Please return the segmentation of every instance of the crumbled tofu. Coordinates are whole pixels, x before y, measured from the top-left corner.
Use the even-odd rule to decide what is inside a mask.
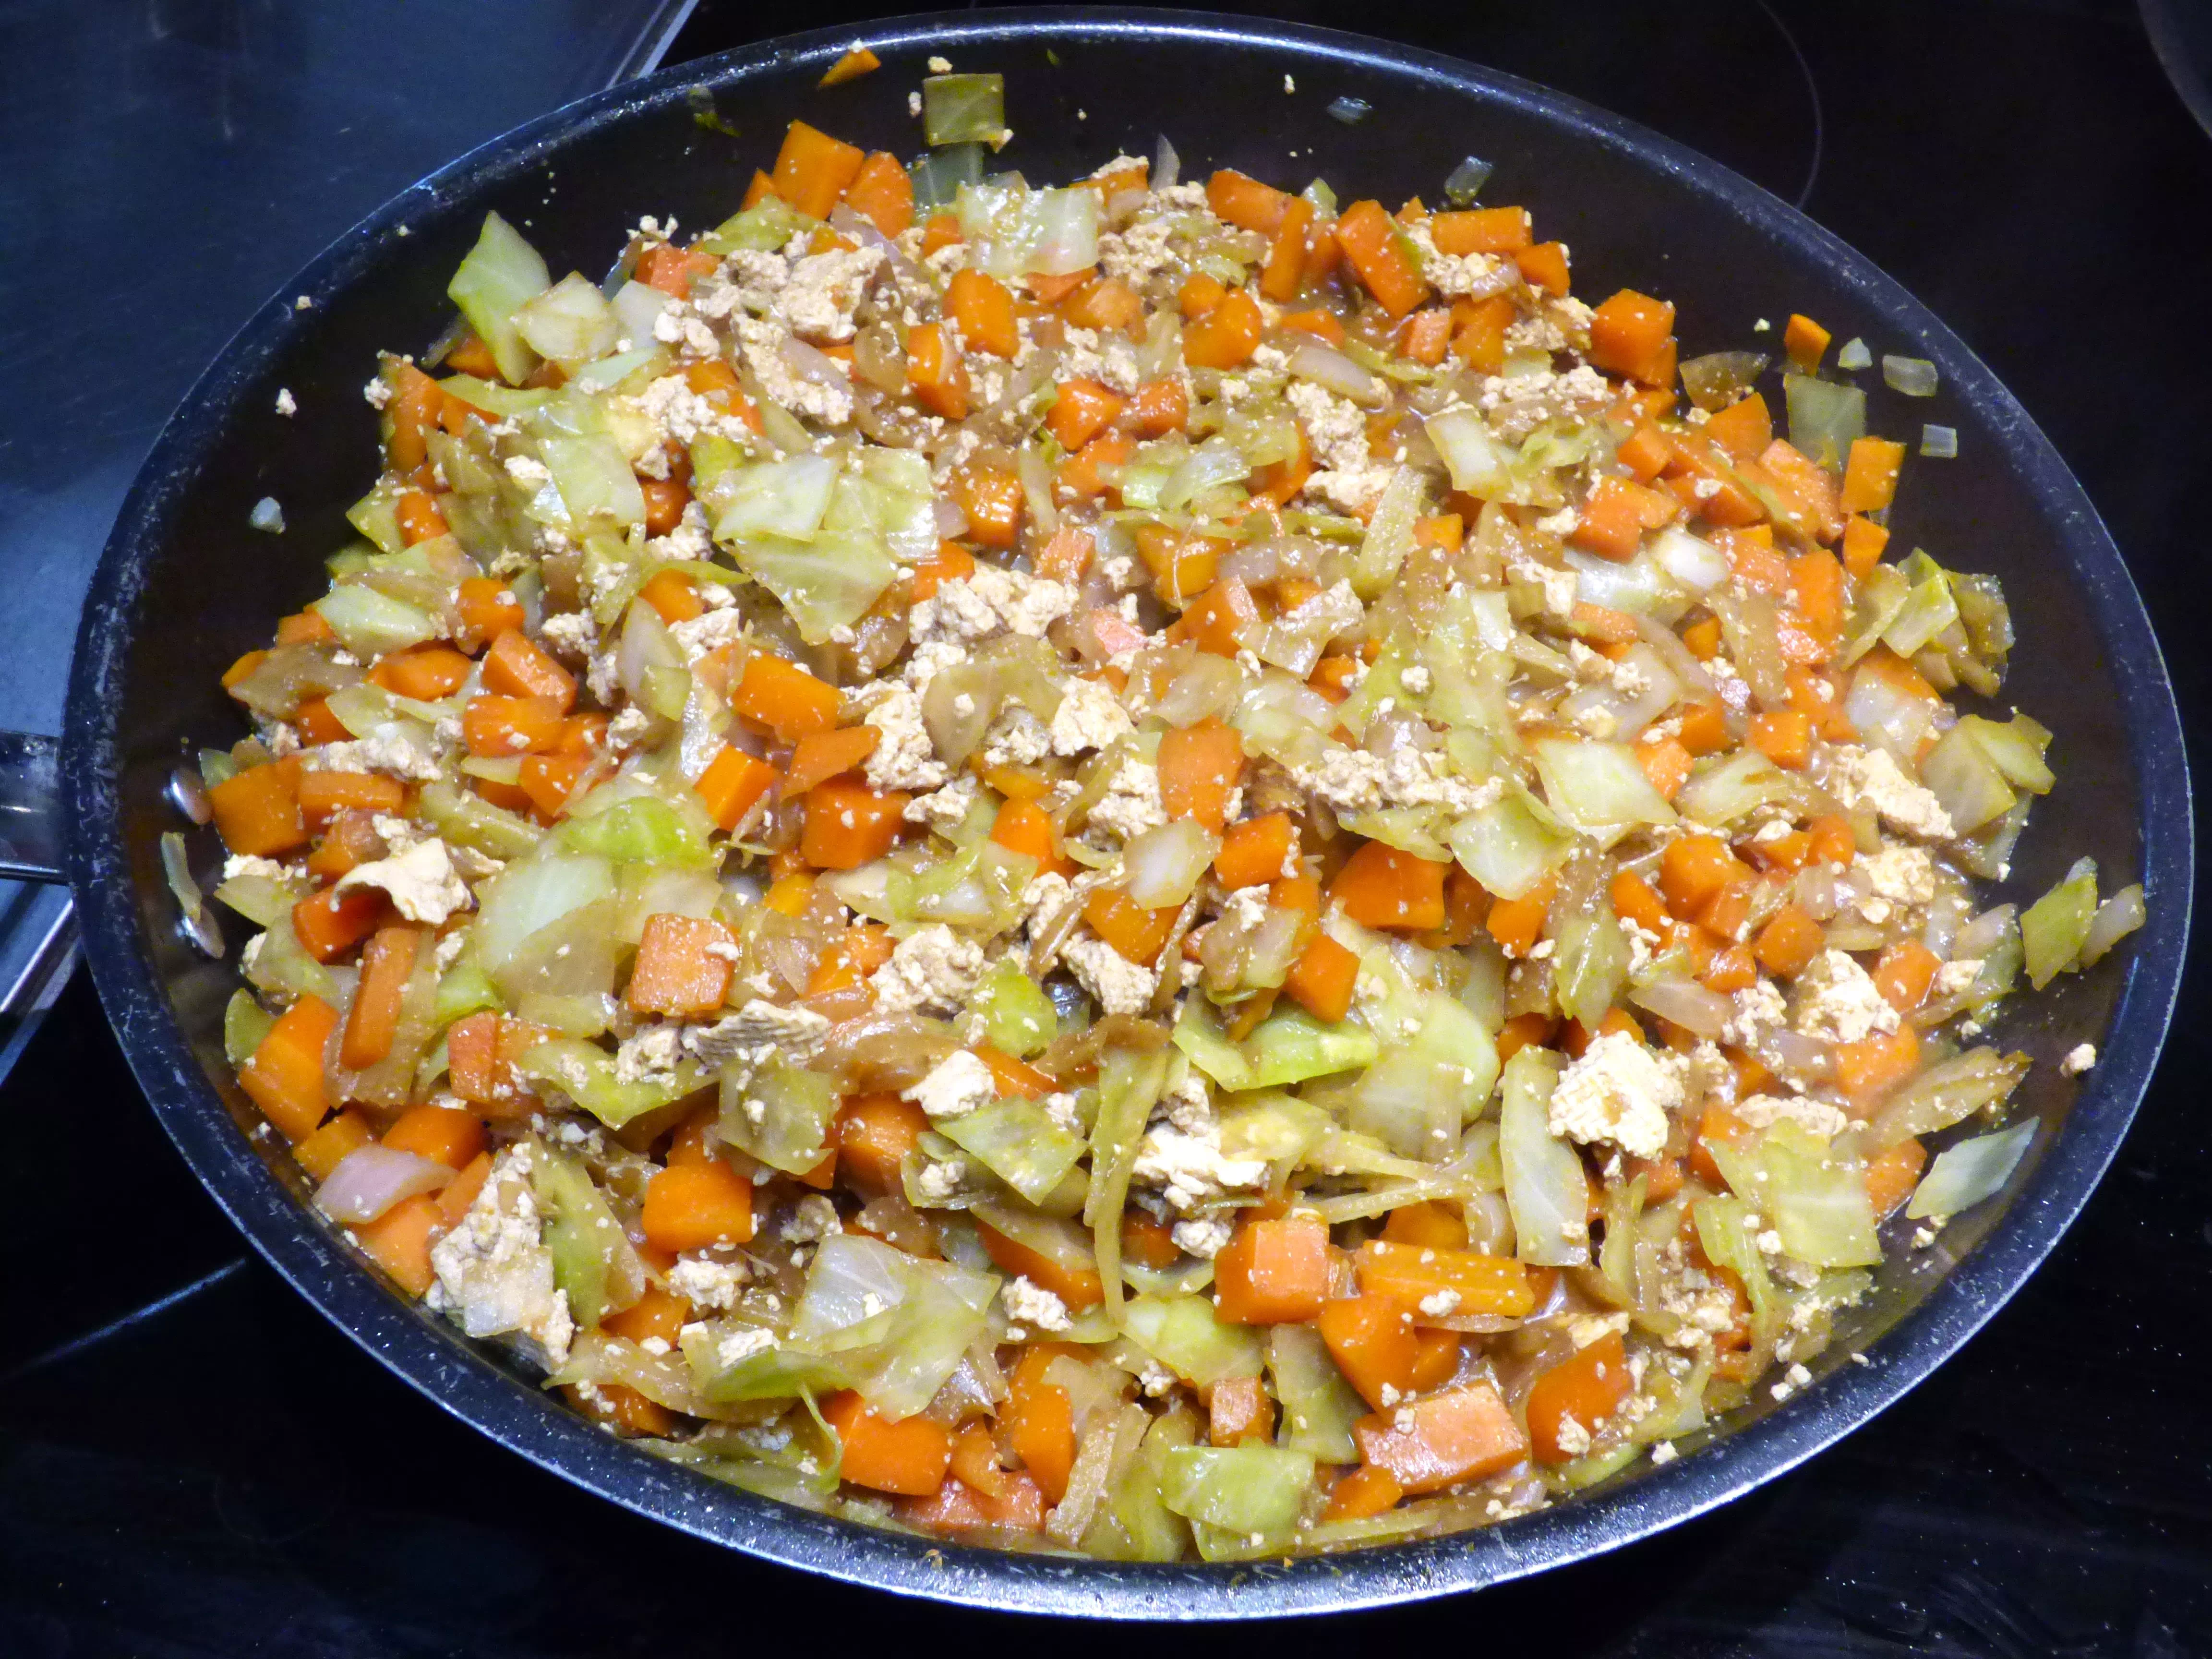
[[[779,1346],[778,1339],[771,1329],[756,1327],[731,1331],[720,1336],[714,1350],[714,1362],[725,1370],[732,1368],[748,1359],[773,1350]]]
[[[1149,1007],[1157,985],[1153,970],[1124,958],[1103,939],[1084,934],[1066,940],[1060,946],[1060,955],[1083,988],[1107,1014],[1140,1014]]]
[[[1946,811],[1931,790],[1907,777],[1887,750],[1844,745],[1837,750],[1827,778],[1828,787],[1850,808],[1875,811],[1887,828],[1927,842],[1951,839],[1956,831]]]
[[[1139,220],[1120,232],[1106,232],[1098,236],[1098,257],[1108,276],[1141,290],[1159,273],[1175,262],[1169,243],[1174,227],[1165,217],[1153,216]]]
[[[740,640],[746,629],[743,612],[734,609],[714,609],[703,611],[700,616],[672,624],[667,631],[685,656],[687,663],[695,664],[711,653]]]
[[[879,1012],[951,1012],[963,1006],[985,969],[985,955],[980,945],[961,939],[944,924],[933,924],[898,942],[890,960],[868,980]]]
[[[1971,957],[1946,962],[1938,967],[1931,981],[1929,996],[1939,1000],[1958,994],[1974,983],[1983,968],[1983,958]]]
[[[1006,708],[994,720],[986,734],[982,753],[985,769],[1030,767],[1050,752],[1049,737],[1043,723],[1025,706],[1017,703]]]
[[[1156,764],[1132,753],[1122,760],[1109,783],[1105,795],[1090,809],[1088,821],[1091,826],[1117,836],[1125,842],[1167,822]]]
[[[652,730],[653,716],[644,708],[633,705],[618,711],[611,720],[605,733],[605,745],[612,750],[623,751],[641,746]]]
[[[1322,470],[1357,473],[1370,464],[1365,412],[1358,404],[1308,380],[1293,380],[1284,393],[1304,432],[1315,465]]]
[[[973,1053],[962,1048],[949,1054],[918,1083],[902,1091],[902,1097],[918,1103],[933,1120],[963,1115],[996,1099],[995,1080],[988,1066]]]
[[[1656,1158],[1664,1151],[1669,1127],[1668,1113],[1681,1107],[1686,1098],[1680,1066],[1658,1059],[1643,1043],[1624,1030],[1602,1033],[1562,1074],[1550,1100],[1548,1122],[1551,1133],[1584,1144],[1606,1141],[1636,1157]]]
[[[1230,1193],[1254,1188],[1266,1181],[1268,1167],[1266,1160],[1231,1158],[1223,1152],[1217,1127],[1196,1135],[1167,1123],[1148,1127],[1139,1145],[1133,1180],[1158,1191],[1174,1212],[1186,1212]]]
[[[1721,1040],[1735,1047],[1748,1048],[1759,1042],[1766,1033],[1787,1021],[1788,1006],[1781,994],[1771,982],[1762,979],[1756,984],[1733,994],[1734,1012],[1722,1030]]]
[[[1882,996],[1869,974],[1848,953],[1832,949],[1825,951],[1800,973],[1793,989],[1795,1029],[1802,1035],[1832,1042],[1857,1042],[1873,1035],[1894,1033],[1899,1025],[1897,1012]]]
[[[683,1028],[676,1024],[660,1024],[645,1027],[621,1042],[615,1055],[615,1077],[620,1083],[660,1085],[673,1083],[683,1053]]]
[[[289,418],[296,415],[298,405],[293,394],[288,387],[280,387],[276,393],[274,404],[276,412]]]
[[[1041,1331],[1054,1333],[1070,1330],[1073,1322],[1067,1306],[1058,1295],[1023,1276],[1017,1276],[1003,1288],[1002,1301],[1008,1319]]]
[[[879,247],[863,246],[849,250],[836,250],[802,257],[790,267],[788,281],[777,296],[776,309],[795,333],[826,342],[848,341],[854,333],[854,311],[869,283],[884,264],[884,254]]]
[[[1232,1222],[1223,1217],[1205,1217],[1176,1222],[1170,1229],[1170,1236],[1176,1247],[1187,1254],[1201,1259],[1212,1260],[1230,1243],[1234,1232]]]
[[[1389,808],[1442,806],[1455,817],[1480,810],[1503,797],[1504,784],[1497,778],[1473,783],[1449,772],[1443,753],[1401,747],[1382,757],[1360,750],[1331,746],[1314,767],[1292,769],[1293,779],[1340,815],[1358,814]]]
[[[1072,757],[1103,747],[1133,730],[1132,720],[1112,688],[1101,681],[1073,677],[1063,684],[1061,701],[1048,731],[1051,752],[1060,757]]]
[[[1448,1317],[1456,1311],[1462,1300],[1461,1292],[1447,1288],[1422,1297],[1417,1304],[1419,1310],[1425,1316],[1434,1318]]]
[[[1516,270],[1509,262],[1495,255],[1480,253],[1457,256],[1444,254],[1437,246],[1428,225],[1407,226],[1406,233],[1418,251],[1418,263],[1422,275],[1442,295],[1485,298],[1511,288],[1520,280]]]
[[[824,1194],[811,1194],[801,1197],[783,1218],[780,1227],[780,1235],[787,1243],[812,1243],[843,1232],[842,1222],[833,1201]]]
[[[881,791],[928,792],[940,787],[946,782],[947,769],[934,755],[930,736],[924,721],[921,697],[913,690],[896,683],[884,683],[862,720],[881,734],[866,764],[866,777],[870,787]]]
[[[486,1180],[462,1220],[432,1245],[431,1260],[440,1303],[472,1338],[516,1337],[533,1358],[550,1370],[566,1361],[574,1329],[565,1293],[556,1286],[553,1258],[542,1242],[542,1224],[530,1178],[534,1150],[525,1141],[497,1154]]]
[[[2093,1044],[2081,1043],[2070,1049],[2060,1062],[2059,1070],[2062,1076],[2075,1077],[2095,1066],[2099,1057],[2097,1049]]]
[[[221,878],[224,882],[245,876],[254,876],[281,881],[286,878],[287,871],[283,864],[276,860],[257,855],[234,855],[227,858],[222,868]]]
[[[734,1308],[750,1273],[742,1262],[718,1261],[693,1253],[680,1256],[666,1274],[668,1290],[689,1301],[695,1309],[721,1311]]]
[[[1164,1092],[1160,1103],[1170,1122],[1188,1133],[1206,1133],[1215,1119],[1209,1084],[1205,1075],[1194,1066],[1188,1066],[1181,1079]]]
[[[1006,632],[1040,638],[1052,624],[1070,614],[1079,601],[1078,591],[1066,584],[981,564],[969,577],[941,582],[933,594],[915,605],[908,616],[911,636],[917,646],[941,642],[967,646]]]
[[[685,447],[704,434],[719,435],[736,441],[749,441],[750,435],[740,418],[719,407],[696,392],[682,374],[669,374],[655,379],[635,398],[617,400],[643,416],[663,441]],[[702,356],[719,356],[719,349],[709,333]],[[692,327],[702,328],[694,319]]]
[[[1578,366],[1562,374],[1547,371],[1511,377],[1494,376],[1486,380],[1478,403],[1491,428],[1509,442],[1519,444],[1547,423],[1571,424],[1587,420],[1611,404],[1616,394],[1601,374],[1587,366]]]
[[[745,363],[757,379],[765,396],[793,415],[807,416],[831,427],[843,426],[852,419],[854,399],[849,384],[835,384],[799,375],[787,362],[782,349],[793,337],[781,321],[738,316],[732,323]]]
[[[1733,1109],[1736,1116],[1749,1127],[1763,1129],[1779,1121],[1789,1121],[1824,1139],[1832,1139],[1849,1127],[1849,1119],[1840,1109],[1808,1097],[1759,1094],[1741,1101]]]
[[[579,662],[587,659],[599,642],[599,629],[595,619],[589,612],[575,611],[546,616],[540,628],[540,643],[553,655],[567,662]]]
[[[305,751],[302,763],[307,770],[379,771],[416,781],[434,781],[442,775],[434,738],[427,738],[414,722],[396,720],[381,724],[361,738],[324,744]]]
[[[1662,1440],[1656,1443],[1650,1447],[1650,1458],[1654,1466],[1663,1466],[1675,1461],[1680,1454],[1672,1442]]]
[[[943,787],[912,799],[902,815],[906,822],[921,823],[948,836],[964,822],[978,797],[979,781],[972,774],[963,772]]]
[[[1568,1414],[1559,1418],[1554,1437],[1559,1449],[1571,1458],[1577,1458],[1588,1454],[1592,1443],[1589,1429],[1573,1415]]]
[[[1935,866],[1929,854],[1917,847],[1890,846],[1873,854],[1861,855],[1853,865],[1854,871],[1866,878],[1875,896],[1905,907],[1925,906],[1935,899],[1936,889]]]
[[[684,1048],[710,1071],[741,1057],[758,1066],[779,1057],[794,1065],[806,1063],[819,1049],[831,1025],[829,1018],[807,1008],[781,1006],[757,997],[745,1002],[740,1009],[710,1025],[683,1028]]]
[[[436,927],[474,903],[471,890],[455,868],[449,850],[442,839],[434,837],[416,842],[383,859],[358,866],[341,877],[337,885],[340,892],[362,887],[378,887],[388,893],[399,914],[407,920]]]

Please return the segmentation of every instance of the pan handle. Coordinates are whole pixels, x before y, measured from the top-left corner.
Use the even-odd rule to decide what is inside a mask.
[[[64,884],[59,830],[58,741],[42,734],[0,732],[0,878],[47,884]]]
[[[62,864],[57,740],[48,736],[0,732],[0,1077],[3,1077],[69,977],[77,955],[77,930]]]

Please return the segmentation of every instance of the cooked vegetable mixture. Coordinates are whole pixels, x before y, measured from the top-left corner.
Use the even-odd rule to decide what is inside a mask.
[[[1867,397],[1809,319],[1789,319],[1780,365],[1740,349],[1678,362],[1673,307],[1630,289],[1589,306],[1521,207],[1471,205],[1480,166],[1455,173],[1448,210],[1384,204],[1119,156],[1064,188],[990,170],[1005,128],[994,77],[941,76],[924,94],[931,153],[910,168],[796,123],[732,219],[691,241],[647,218],[605,283],[552,274],[516,228],[493,216],[450,284],[463,320],[424,362],[386,356],[366,391],[383,424],[383,466],[319,598],[224,678],[258,735],[201,757],[200,794],[230,854],[214,896],[257,925],[225,1031],[240,1082],[318,1187],[316,1202],[407,1293],[532,1361],[577,1408],[652,1451],[787,1502],[947,1537],[1127,1559],[1270,1557],[1486,1525],[1609,1477],[1747,1401],[1796,1391],[1875,1268],[2002,1184],[2035,1127],[1994,1128],[2030,1061],[1982,1040],[2002,999],[2097,960],[2144,915],[2138,888],[2103,898],[2088,860],[2026,912],[1983,900],[2052,777],[2043,726],[1954,705],[1996,695],[2013,634],[1996,582],[1887,545],[1905,446],[1866,434]],[[179,836],[171,879],[208,938]]]

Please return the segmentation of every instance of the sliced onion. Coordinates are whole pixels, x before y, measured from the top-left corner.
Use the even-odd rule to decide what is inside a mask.
[[[1210,717],[1224,716],[1234,706],[1242,689],[1243,674],[1232,660],[1200,652],[1172,680],[1152,712],[1172,730],[1193,726]]]
[[[1351,357],[1321,343],[1310,340],[1301,343],[1291,354],[1287,367],[1289,374],[1313,383],[1339,395],[1365,404],[1378,404],[1387,397],[1387,390],[1380,380]]]
[[[849,380],[841,365],[817,349],[795,338],[787,337],[778,344],[778,354],[785,364],[794,374],[819,385],[841,389],[849,388]]]
[[[397,1204],[416,1195],[441,1189],[453,1179],[456,1172],[448,1166],[410,1152],[374,1144],[359,1147],[342,1159],[316,1193],[316,1205],[334,1219],[349,1225],[374,1222]]]
[[[1141,832],[1126,846],[1123,855],[1128,898],[1138,906],[1156,909],[1182,905],[1201,879],[1219,847],[1219,838],[1194,820],[1180,819]]]
[[[1940,379],[1936,366],[1930,361],[1885,354],[1881,360],[1882,377],[1886,385],[1902,394],[1915,397],[1933,397],[1939,389]]]
[[[1653,540],[1651,552],[1657,562],[1674,579],[1696,592],[1705,592],[1723,584],[1733,573],[1727,556],[1708,542],[1674,526],[1662,530]]]
[[[1174,186],[1179,180],[1180,156],[1166,135],[1162,134],[1159,137],[1150,175],[1151,186],[1155,191],[1164,191]]]
[[[617,674],[623,687],[634,702],[642,702],[646,695],[647,671],[655,668],[682,668],[685,665],[683,652],[659,614],[649,603],[630,605],[617,651]]]
[[[1630,999],[1649,1011],[1685,1028],[1701,1038],[1717,1039],[1735,1013],[1732,1000],[1692,981],[1681,979],[1662,979],[1632,991]]]
[[[2148,919],[2142,886],[2132,884],[2113,894],[2101,903],[2094,914],[2076,959],[2081,967],[2087,967],[2105,956],[2121,939],[2142,927]]]

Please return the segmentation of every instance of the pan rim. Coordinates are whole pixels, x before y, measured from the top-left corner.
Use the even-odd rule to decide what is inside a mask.
[[[852,28],[811,31],[672,68],[563,106],[472,151],[402,192],[339,238],[252,317],[188,393],[143,465],[100,558],[72,663],[61,769],[65,809],[82,830],[68,854],[94,981],[142,1088],[188,1164],[264,1260],[362,1348],[439,1406],[553,1474],[695,1535],[847,1583],[971,1607],[1122,1619],[1236,1619],[1349,1610],[1474,1589],[1609,1551],[1711,1510],[1796,1467],[1884,1410],[1965,1343],[2015,1292],[2068,1228],[2112,1159],[2148,1085],[2177,997],[2188,931],[2194,838],[2179,716],[2150,623],[2116,548],[2081,488],[2031,418],[1967,347],[1905,290],[1812,220],[1729,170],[1647,130],[1530,83],[1442,56],[1334,31],[1199,12],[1018,7],[896,19],[868,27],[877,50],[1103,38],[1237,45],[1303,63],[1351,66],[1441,86],[1626,152],[1839,274],[1943,367],[1946,381],[1989,418],[2077,583],[2109,655],[2142,790],[2143,879],[2159,896],[2114,1009],[2103,1060],[2002,1224],[1854,1367],[1668,1469],[1491,1529],[1285,1564],[1136,1565],[1035,1557],[950,1545],[812,1515],[728,1488],[622,1445],[536,1391],[397,1297],[311,1218],[252,1153],[181,1037],[145,946],[118,815],[116,721],[139,597],[177,504],[219,439],[239,397],[314,318],[294,304],[343,290],[407,223],[535,167],[546,151],[703,88],[718,91],[828,60],[852,41]]]

